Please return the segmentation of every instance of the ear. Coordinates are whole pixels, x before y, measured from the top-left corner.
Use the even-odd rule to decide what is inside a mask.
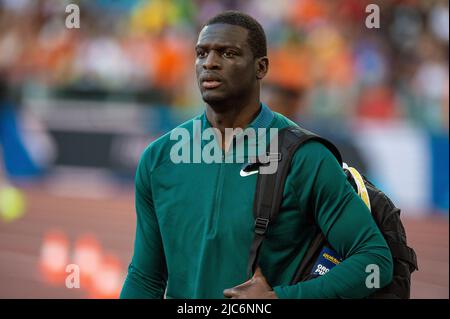
[[[264,78],[268,71],[269,63],[267,56],[262,57],[258,58],[255,61],[256,76],[258,80],[262,80]]]

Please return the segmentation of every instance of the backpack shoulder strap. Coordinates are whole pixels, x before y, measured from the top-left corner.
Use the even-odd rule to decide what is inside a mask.
[[[253,212],[255,220],[254,232],[254,236],[250,251],[247,272],[249,277],[253,274],[257,266],[260,249],[270,223],[274,223],[279,212],[282,200],[284,190],[284,186],[290,167],[292,158],[296,150],[307,141],[314,139],[324,144],[332,152],[342,166],[342,161],[340,153],[334,145],[328,141],[304,129],[295,126],[291,126],[279,130],[278,134],[273,138],[278,138],[278,166],[276,172],[272,174],[264,174],[258,173],[257,182],[255,192]],[[268,150],[271,148],[269,144]]]

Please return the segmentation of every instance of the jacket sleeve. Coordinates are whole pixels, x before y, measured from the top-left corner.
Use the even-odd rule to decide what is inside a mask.
[[[167,281],[167,270],[161,236],[157,219],[155,214],[152,196],[150,177],[151,177],[147,170],[146,156],[147,152],[144,152],[137,169],[135,180],[135,204],[137,219],[134,247],[134,252],[120,296],[121,299],[130,298],[142,298],[163,299]]]
[[[273,288],[279,298],[362,298],[374,293],[376,288],[369,288],[366,284],[369,274],[378,275],[373,270],[375,264],[379,270],[379,289],[391,282],[393,274],[393,263],[391,254],[386,242],[373,219],[369,210],[350,185],[341,167],[330,151],[324,146],[317,142],[308,142],[300,148],[301,152],[297,151],[293,159],[291,172],[295,177],[291,181],[296,192],[299,203],[303,207],[308,207],[313,213],[316,221],[330,244],[334,249],[344,260],[324,275],[311,280],[293,285],[278,286]]]

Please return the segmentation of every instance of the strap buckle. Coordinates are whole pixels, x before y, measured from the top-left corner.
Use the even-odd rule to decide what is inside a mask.
[[[265,218],[258,217],[255,221],[255,233],[259,235],[264,235],[266,232],[268,227],[269,221],[269,219]]]
[[[266,152],[266,156],[267,156],[269,162],[276,161],[281,161],[281,153],[279,152],[274,153],[268,152]]]

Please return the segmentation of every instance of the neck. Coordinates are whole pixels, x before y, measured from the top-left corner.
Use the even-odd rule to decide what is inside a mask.
[[[228,105],[212,106],[208,104],[206,106],[206,115],[208,120],[214,128],[217,128],[221,132],[222,138],[221,148],[228,149],[230,141],[225,141],[225,128],[240,128],[245,129],[257,116],[260,110],[260,103],[258,98],[252,102],[241,105],[236,104]]]
[[[245,105],[239,105],[235,104],[226,106],[222,106],[218,107],[207,104],[206,107],[206,115],[208,120],[212,126],[218,129],[224,134],[225,128],[244,128],[248,126],[256,117],[259,112],[260,108],[260,101],[253,101],[255,102]]]

